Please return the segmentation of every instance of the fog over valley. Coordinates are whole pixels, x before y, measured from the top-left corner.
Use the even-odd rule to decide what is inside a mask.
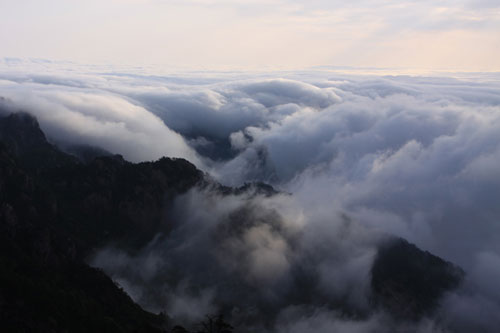
[[[103,155],[121,154],[124,160],[136,163],[155,161],[165,156],[185,159],[202,171],[203,181],[159,202],[159,223],[148,238],[134,244],[113,240],[92,248],[84,258],[89,265],[101,269],[136,302],[147,311],[166,314],[171,322],[190,329],[211,315],[221,314],[239,332],[496,332],[500,326],[500,159],[500,73],[431,72],[425,75],[405,75],[397,72],[320,68],[298,71],[224,72],[204,71],[155,74],[140,68],[104,68],[30,60],[0,59],[0,116],[27,113],[35,117],[49,142],[65,153],[80,158],[78,147],[91,147]],[[383,282],[399,260],[422,274],[425,288],[410,278],[403,280],[408,292],[395,282]]]

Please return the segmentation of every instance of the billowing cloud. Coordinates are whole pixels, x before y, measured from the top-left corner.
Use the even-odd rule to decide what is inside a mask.
[[[200,161],[197,155],[187,144],[182,136],[168,128],[158,117],[126,97],[99,90],[82,87],[76,88],[68,81],[57,82],[57,78],[41,83],[38,77],[38,82],[17,83],[12,81],[3,80],[0,84],[1,94],[6,101],[6,105],[15,111],[27,111],[37,117],[43,130],[49,135],[49,139],[62,145],[87,144],[97,146],[115,153],[121,154],[131,161],[153,160],[164,156],[183,157],[200,166]]]
[[[382,236],[374,236],[363,227],[358,226],[342,216],[335,216],[322,220],[306,216],[294,197],[286,194],[269,197],[251,194],[229,195],[217,194],[210,189],[192,191],[178,198],[174,208],[169,214],[170,219],[179,222],[168,236],[161,236],[132,257],[115,248],[108,248],[101,251],[92,259],[92,264],[103,268],[129,291],[139,303],[154,311],[167,311],[175,320],[189,324],[203,318],[203,311],[225,311],[230,313],[232,322],[238,327],[258,327],[262,330],[273,329],[273,324],[291,304],[306,304],[311,307],[330,311],[337,304],[343,304],[342,311],[349,309],[363,313],[368,311],[370,291],[369,276],[375,253],[375,248]]]
[[[231,309],[234,323],[262,325],[280,331],[292,332],[305,330],[363,332],[396,325],[386,313],[371,313],[360,320],[348,320],[333,307],[324,306],[342,300],[353,312],[369,313],[369,275],[378,242],[387,234],[398,235],[433,253],[464,267],[468,277],[461,290],[445,297],[435,318],[426,318],[413,326],[400,329],[427,333],[449,328],[465,332],[474,328],[492,331],[497,327],[500,298],[496,286],[500,253],[499,205],[500,191],[500,81],[497,74],[454,74],[424,77],[347,74],[336,71],[282,72],[275,75],[210,73],[163,76],[120,72],[107,73],[91,70],[21,73],[6,66],[0,77],[0,95],[37,116],[48,136],[59,142],[84,142],[119,153],[132,160],[152,159],[164,155],[184,157],[197,163],[223,184],[240,185],[248,181],[267,181],[287,194],[271,197],[240,195],[221,195],[211,190],[194,190],[177,199],[169,221],[179,221],[169,236],[161,235],[135,254],[109,247],[98,253],[92,263],[105,269],[137,302],[154,311],[166,311],[182,322],[197,321],[207,312]],[[230,307],[243,299],[240,308]]]

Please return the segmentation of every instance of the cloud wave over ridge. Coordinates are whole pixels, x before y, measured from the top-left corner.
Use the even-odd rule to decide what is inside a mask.
[[[397,235],[464,268],[468,276],[461,290],[445,297],[436,318],[425,318],[411,328],[398,326],[393,329],[420,332],[478,329],[493,332],[500,324],[500,295],[495,283],[500,277],[500,167],[500,77],[495,74],[459,74],[421,77],[348,74],[334,71],[282,72],[279,77],[265,73],[193,73],[165,76],[141,73],[85,71],[21,72],[4,64],[0,73],[0,95],[12,106],[35,114],[49,137],[59,144],[84,143],[102,147],[134,161],[155,159],[163,155],[187,158],[223,184],[238,186],[249,181],[267,181],[284,193],[270,198],[260,195],[221,195],[206,189],[194,190],[177,199],[172,215],[183,224],[176,225],[168,239],[158,238],[134,255],[115,248],[106,248],[93,259],[94,264],[105,269],[137,302],[155,311],[163,310],[180,320],[199,320],[206,313],[228,308],[234,300],[245,299],[248,309],[231,308],[233,320],[248,324],[267,311],[272,314],[272,330],[285,332],[322,331],[373,332],[395,324],[382,312],[363,316],[364,320],[350,320],[323,304],[342,298],[354,313],[368,314],[369,302],[368,278],[378,242],[388,234]]]

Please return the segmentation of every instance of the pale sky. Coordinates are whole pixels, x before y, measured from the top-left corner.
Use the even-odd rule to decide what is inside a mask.
[[[470,71],[500,71],[500,0],[421,0],[417,1],[359,0],[343,1],[329,0],[134,0],[0,0],[0,57],[41,58],[55,60],[64,60],[90,64],[114,64],[140,66],[156,64],[191,69],[295,69],[316,66],[339,66]]]

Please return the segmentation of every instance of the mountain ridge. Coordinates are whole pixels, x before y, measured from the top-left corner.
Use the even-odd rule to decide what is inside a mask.
[[[20,327],[26,331],[102,330],[121,332],[161,332],[169,325],[167,316],[150,314],[140,308],[101,271],[87,265],[84,259],[94,250],[113,241],[132,251],[144,245],[160,232],[168,235],[170,222],[165,220],[165,210],[175,197],[195,187],[210,187],[223,195],[249,193],[272,196],[278,193],[272,186],[262,183],[248,183],[239,188],[226,187],[212,181],[201,171],[185,159],[162,158],[153,162],[129,163],[119,155],[94,156],[84,161],[67,154],[48,142],[36,119],[25,113],[14,113],[0,119],[0,221],[2,249],[0,258],[4,267],[0,292],[0,317],[6,328]],[[461,269],[400,239],[395,238],[380,247],[372,271],[371,285],[374,292],[373,305],[384,308],[401,320],[415,320],[433,312],[443,294],[458,287],[464,275]],[[47,316],[40,316],[36,310],[41,305]],[[427,288],[437,283],[437,288]]]

